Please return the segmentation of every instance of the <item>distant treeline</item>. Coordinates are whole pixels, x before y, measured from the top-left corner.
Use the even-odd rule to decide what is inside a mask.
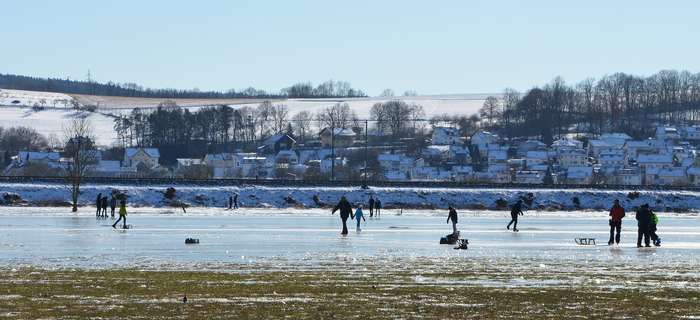
[[[502,97],[488,97],[480,112],[481,125],[509,137],[538,137],[548,144],[554,139],[568,134],[586,134],[597,135],[607,132],[625,132],[635,137],[649,136],[653,132],[655,125],[667,125],[692,124],[700,121],[700,73],[691,73],[687,71],[665,70],[647,77],[618,73],[606,76],[598,80],[587,79],[574,85],[567,85],[559,76],[543,87],[536,87],[523,94],[507,88]]]
[[[300,98],[356,97],[366,96],[361,90],[353,89],[348,82],[328,80],[315,88],[309,83],[300,83],[284,89],[279,93],[272,93],[250,87],[242,90],[231,89],[225,92],[217,91],[201,91],[197,89],[184,90],[174,89],[157,89],[145,88],[134,83],[125,83],[121,84],[112,82],[102,83],[91,81],[79,81],[67,79],[44,78],[7,74],[0,74],[0,88],[10,89],[77,94],[153,98],[179,98],[200,99],[243,98],[281,98],[285,97]],[[307,86],[312,89],[306,91]]]

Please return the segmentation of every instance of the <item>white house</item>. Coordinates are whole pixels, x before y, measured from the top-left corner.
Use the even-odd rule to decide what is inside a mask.
[[[488,153],[487,159],[488,163],[489,166],[499,164],[506,164],[507,160],[508,160],[507,151],[505,150],[493,150]]]
[[[288,169],[293,166],[299,164],[299,158],[297,154],[292,150],[280,150],[275,157],[275,164],[276,168],[283,168]]]
[[[576,148],[564,148],[558,150],[557,155],[557,162],[561,168],[566,169],[570,167],[574,167],[585,166],[588,164],[588,157],[586,152],[584,149]]]
[[[657,140],[673,142],[675,142],[681,139],[681,136],[679,132],[675,127],[665,126],[660,126],[656,128],[656,131],[655,136]]]
[[[458,128],[446,127],[434,127],[432,134],[432,145],[455,145],[463,143],[463,139],[460,135]]]
[[[657,154],[665,152],[666,148],[666,145],[664,141],[653,139],[648,139],[646,140],[633,140],[627,141],[624,147],[625,152],[628,159],[636,160],[639,155],[646,154]]]
[[[567,170],[566,179],[567,183],[576,184],[591,184],[593,179],[593,167],[583,166],[581,167],[569,167]]]
[[[544,181],[544,177],[545,173],[541,171],[525,170],[519,170],[521,171],[516,171],[515,176],[515,182],[525,184],[542,184]]]
[[[601,170],[608,174],[620,169],[624,168],[626,165],[626,158],[624,153],[621,149],[616,151],[610,151],[601,153],[598,157],[598,162],[601,166]]]
[[[601,140],[590,140],[588,143],[588,151],[591,156],[597,157],[603,152],[614,152],[624,147],[624,143],[625,142],[621,143],[617,140],[610,140],[612,141],[605,140]]]
[[[519,156],[523,156],[527,154],[528,152],[533,151],[543,151],[547,149],[547,145],[542,142],[537,140],[526,140],[526,141],[519,143],[517,149],[517,153]]]
[[[449,150],[448,161],[459,164],[468,164],[472,162],[472,160],[469,149],[464,146],[454,145],[450,145]]]
[[[640,170],[634,169],[621,169],[616,171],[614,175],[613,183],[621,185],[635,185],[637,186],[642,185],[642,175]]]
[[[700,127],[696,126],[685,126],[687,127],[683,127],[679,128],[680,135],[683,140],[692,141],[696,141],[700,140]]]
[[[556,140],[552,143],[551,148],[558,152],[561,152],[561,150],[570,149],[583,149],[583,142],[577,140],[565,138],[564,138]]]
[[[107,176],[112,177],[119,176],[122,172],[121,164],[120,161],[112,160],[101,160],[94,164],[89,166],[88,170],[91,175],[96,176],[105,177]]]
[[[526,164],[527,167],[530,168],[537,165],[541,165],[545,164],[546,165],[549,161],[549,153],[546,151],[528,151],[525,158]]]
[[[472,135],[471,140],[471,145],[478,147],[479,152],[483,157],[489,150],[491,145],[497,145],[499,140],[498,135],[491,133],[487,131],[480,131]]]
[[[601,135],[601,136],[597,139],[605,141],[613,145],[619,146],[623,146],[624,145],[626,141],[632,140],[632,137],[624,133],[606,133]]]
[[[648,155],[644,154],[638,156],[637,161],[639,167],[644,171],[664,169],[673,167],[674,163],[672,155],[668,154],[652,154]]]
[[[474,171],[472,167],[473,166],[466,165],[463,165],[459,166],[453,166],[452,168],[452,172],[454,177],[456,181],[464,182],[465,181],[469,181],[473,179]]]
[[[38,163],[50,165],[54,165],[58,166],[60,158],[60,154],[57,152],[47,152],[39,151],[41,152],[29,151],[20,151],[17,155],[12,158],[13,164],[16,166],[23,166],[29,164],[36,164]]]
[[[650,169],[645,172],[645,185],[686,185],[690,182],[686,173],[686,169],[678,167],[672,167],[668,168]]]
[[[694,186],[700,186],[700,167],[694,166],[689,168],[688,168],[686,172],[689,180],[689,184],[693,185]]]
[[[139,164],[143,164],[149,168],[155,168],[159,166],[159,160],[160,156],[158,148],[126,148],[124,155],[124,160],[122,164],[124,167],[137,168]]]
[[[432,160],[436,161],[445,162],[449,159],[450,155],[450,146],[446,145],[428,145],[422,152],[422,157],[428,160]]]

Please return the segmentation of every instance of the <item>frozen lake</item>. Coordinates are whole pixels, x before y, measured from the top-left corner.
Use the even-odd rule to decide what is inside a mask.
[[[127,220],[134,228],[127,230],[115,230],[111,228],[112,219],[98,220],[85,207],[80,215],[52,214],[50,209],[22,210],[3,207],[0,211],[0,262],[3,267],[28,266],[70,268],[132,267],[165,269],[232,268],[243,265],[266,265],[280,267],[313,267],[341,262],[394,265],[424,261],[479,262],[487,264],[519,264],[537,267],[544,265],[565,269],[571,266],[590,265],[600,267],[638,267],[651,264],[658,268],[694,269],[700,266],[700,217],[662,216],[658,233],[663,238],[662,248],[636,249],[636,223],[633,217],[624,219],[621,247],[607,247],[608,230],[606,217],[602,214],[576,213],[554,215],[530,212],[520,219],[518,234],[505,230],[508,219],[505,212],[461,212],[459,229],[470,242],[470,250],[454,250],[452,245],[438,245],[439,238],[452,230],[445,222],[447,216],[433,212],[398,215],[388,211],[379,219],[367,219],[362,232],[355,232],[353,223],[349,236],[340,236],[339,218],[322,211],[291,214],[274,214],[272,210],[240,213],[221,211],[217,214],[198,214],[196,210],[186,215],[166,210],[133,210]],[[574,243],[576,236],[597,238],[598,246],[579,246]],[[200,238],[201,243],[197,245],[183,244],[186,237]],[[66,212],[66,208],[57,208],[56,211]]]

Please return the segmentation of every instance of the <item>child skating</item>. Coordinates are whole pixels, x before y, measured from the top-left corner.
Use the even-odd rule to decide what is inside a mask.
[[[116,229],[116,225],[122,220],[123,220],[123,229],[127,229],[126,218],[127,214],[126,207],[126,201],[121,199],[120,203],[119,214],[119,219],[111,226]]]
[[[366,221],[362,209],[362,205],[359,205],[355,212],[354,217],[357,221],[357,224],[356,231],[359,232],[361,231],[361,220]]]

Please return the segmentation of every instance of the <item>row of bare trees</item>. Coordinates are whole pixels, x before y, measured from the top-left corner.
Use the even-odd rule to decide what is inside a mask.
[[[616,131],[625,132],[638,137],[649,135],[656,124],[684,124],[695,123],[700,120],[700,73],[694,74],[687,71],[664,70],[648,77],[642,77],[621,73],[605,76],[598,80],[587,79],[575,85],[568,85],[559,76],[543,87],[536,87],[523,94],[508,88],[501,97],[488,97],[480,111],[483,125],[510,137],[540,137],[546,142],[551,142],[555,137],[571,133],[598,135],[605,132]]]

